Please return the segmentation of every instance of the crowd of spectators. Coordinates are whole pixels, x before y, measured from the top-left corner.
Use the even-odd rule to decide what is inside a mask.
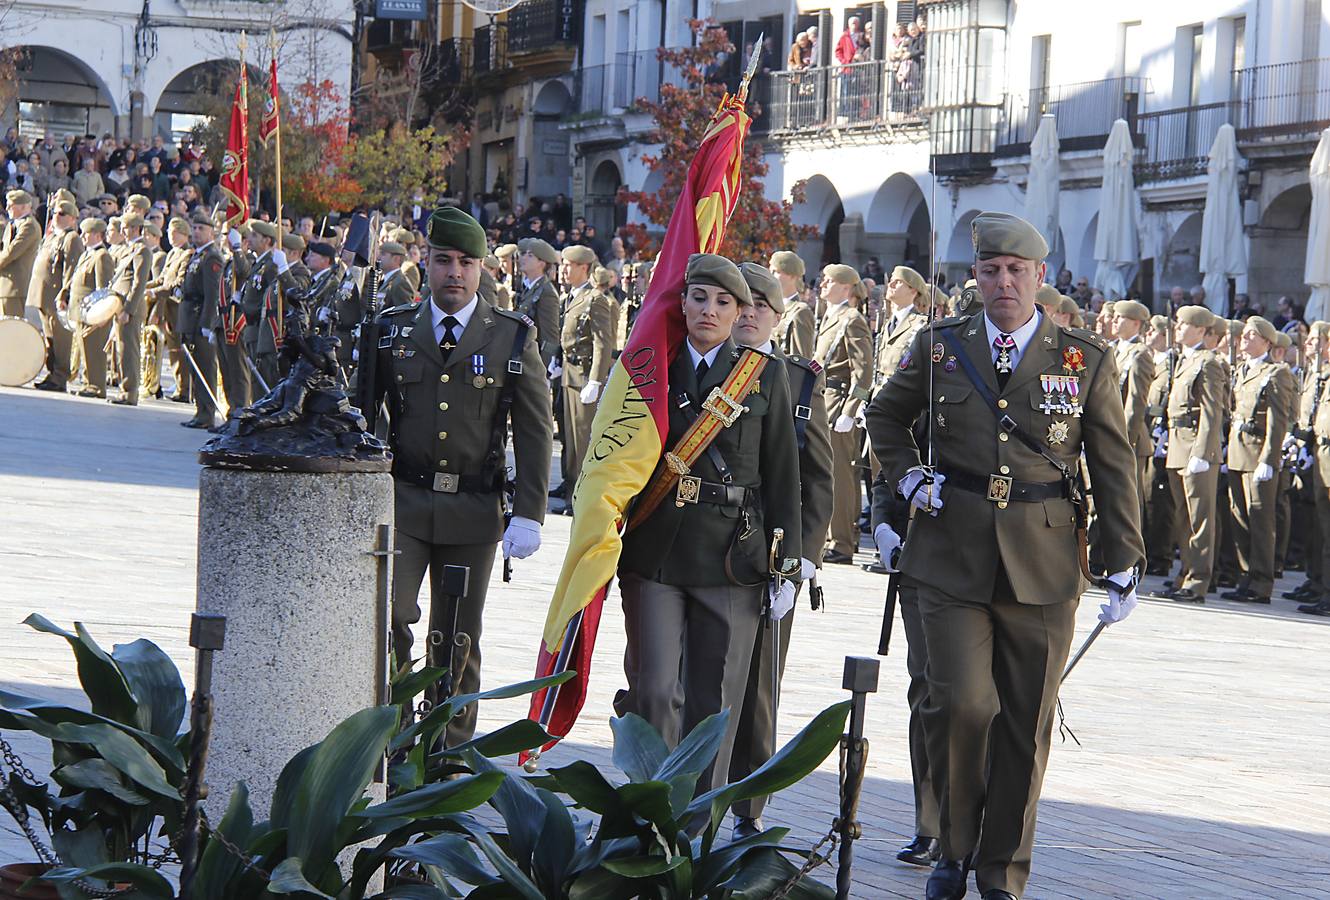
[[[515,243],[524,238],[535,237],[543,239],[557,250],[574,245],[586,246],[593,250],[602,265],[618,272],[629,259],[631,250],[620,236],[603,234],[583,216],[574,216],[572,206],[567,196],[561,193],[551,198],[532,197],[527,203],[512,203],[500,193],[474,195],[462,201],[461,206],[479,221],[486,230],[492,246]]]

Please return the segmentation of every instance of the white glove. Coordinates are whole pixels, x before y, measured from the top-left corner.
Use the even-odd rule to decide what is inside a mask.
[[[854,418],[855,424],[862,428],[866,428],[866,405],[860,405],[859,409]]]
[[[541,544],[541,527],[539,523],[524,517],[514,516],[503,535],[502,548],[504,558],[525,559],[537,551]]]
[[[1254,482],[1261,483],[1267,482],[1273,479],[1275,475],[1275,471],[1273,467],[1266,463],[1259,464],[1254,473]]]
[[[848,433],[853,429],[855,422],[854,418],[845,414],[841,414],[836,420],[833,426],[833,430],[838,433]]]
[[[600,394],[601,387],[601,383],[597,381],[589,381],[580,393],[581,402],[585,405],[595,404]]]
[[[1311,454],[1306,446],[1301,446],[1299,449],[1296,465],[1298,472],[1305,472],[1310,470],[1314,462],[1314,458]]]
[[[771,602],[768,614],[773,621],[783,619],[794,607],[796,589],[794,582],[787,580],[782,580],[778,591],[773,590],[773,586],[770,582],[767,588]]]
[[[1189,460],[1184,472],[1189,475],[1194,475],[1207,472],[1210,468],[1210,463],[1203,459],[1192,456]]]
[[[807,558],[801,558],[800,580],[806,583],[811,581],[815,577],[817,570],[813,561]]]
[[[217,338],[215,332],[211,330],[203,330],[203,336],[208,343],[216,343]]]
[[[1136,582],[1135,571],[1130,570],[1107,577],[1109,583],[1106,587],[1109,602],[1100,605],[1099,621],[1110,625],[1121,621],[1127,617],[1137,605]]]
[[[933,516],[943,507],[943,501],[940,495],[940,490],[945,480],[945,476],[934,471],[932,485],[920,485],[926,475],[922,468],[911,468],[898,483],[898,490],[902,497],[909,499],[913,506]]]
[[[550,379],[559,378],[563,370],[561,365],[554,359],[551,359],[547,367],[547,372]]]
[[[1161,459],[1166,458],[1167,452],[1169,431],[1161,426],[1156,426],[1151,433],[1154,444],[1154,448],[1153,457]]]
[[[902,542],[900,537],[889,524],[883,523],[877,526],[874,531],[874,541],[878,550],[881,564],[889,573],[898,571],[893,564],[893,555],[900,546]]]
[[[318,308],[316,316],[317,321],[322,324],[328,324],[332,319],[332,308],[327,306]]]
[[[232,226],[227,235],[227,241],[232,250],[239,250],[241,243],[241,236],[237,229]]]
[[[358,362],[359,358],[359,350],[358,345],[352,347],[352,362]]]
[[[1285,439],[1282,445],[1282,450],[1286,453],[1292,449],[1298,442],[1297,438],[1290,434]]]
[[[271,256],[279,273],[284,273],[289,269],[290,265],[285,253],[281,248],[274,248],[271,252]]]

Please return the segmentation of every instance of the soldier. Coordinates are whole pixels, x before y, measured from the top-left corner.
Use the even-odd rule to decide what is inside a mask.
[[[31,194],[23,190],[9,190],[6,195],[6,209],[9,220],[0,239],[0,305],[6,317],[23,317],[33,269],[42,241],[41,227],[32,215],[34,200]]]
[[[168,239],[172,249],[164,255],[165,261],[158,276],[149,283],[146,296],[149,308],[148,327],[156,331],[161,343],[145,341],[143,390],[160,397],[160,347],[165,345],[175,384],[175,393],[171,400],[188,403],[190,377],[180,351],[180,339],[176,327],[179,314],[179,296],[193,252],[190,242],[190,224],[184,219],[176,217],[171,219],[168,225]]]
[[[1181,498],[1179,517],[1185,528],[1181,549],[1182,569],[1171,587],[1163,595],[1178,602],[1203,603],[1213,574],[1216,532],[1217,475],[1221,460],[1220,445],[1224,413],[1223,404],[1227,389],[1222,364],[1204,345],[1205,333],[1217,318],[1204,307],[1188,305],[1178,310],[1174,336],[1180,351],[1167,404],[1169,431],[1166,465],[1175,484],[1174,495]]]
[[[1171,568],[1178,529],[1178,504],[1174,498],[1173,485],[1166,464],[1169,425],[1167,411],[1168,398],[1172,388],[1176,355],[1171,345],[1172,337],[1168,317],[1156,315],[1151,318],[1148,338],[1155,371],[1147,397],[1147,424],[1150,430],[1152,452],[1148,470],[1149,476],[1146,535],[1147,563],[1146,575],[1167,576]]]
[[[891,309],[878,337],[874,382],[875,388],[886,381],[898,367],[919,329],[925,326],[929,320],[928,312],[930,304],[934,299],[929,286],[923,276],[909,266],[899,265],[893,270],[885,288],[885,298]]]
[[[1311,338],[1316,354],[1317,385],[1319,392],[1308,415],[1311,426],[1310,433],[1306,435],[1312,459],[1313,493],[1316,505],[1317,524],[1321,535],[1321,589],[1305,591],[1303,596],[1288,598],[1307,601],[1297,607],[1300,612],[1320,616],[1330,616],[1330,588],[1326,587],[1330,579],[1330,491],[1327,487],[1330,483],[1330,376],[1325,371],[1326,360],[1330,360],[1330,324],[1318,321],[1312,324]]]
[[[518,242],[517,264],[521,274],[522,286],[520,291],[516,291],[515,311],[525,315],[536,323],[541,355],[554,378],[552,363],[559,351],[559,339],[560,305],[558,295],[548,276],[550,267],[560,265],[560,255],[550,244],[538,238],[526,238]]]
[[[825,541],[832,511],[832,459],[829,427],[825,412],[824,379],[821,368],[810,359],[784,354],[772,339],[785,311],[782,285],[771,270],[753,262],[744,262],[739,266],[752,295],[753,305],[741,307],[733,332],[736,344],[762,351],[784,362],[790,393],[798,456],[801,518],[800,545],[805,555],[801,560],[801,580],[811,581],[820,565],[815,552]],[[775,753],[774,734],[776,699],[772,694],[772,628],[760,628],[756,639],[742,703],[737,711],[737,736],[729,769],[729,782],[736,782],[752,773]],[[734,838],[739,839],[763,831],[761,816],[767,797],[761,796],[734,805]],[[781,620],[777,680],[783,677],[794,616],[793,608]]]
[[[504,557],[525,558],[539,549],[552,451],[550,412],[545,372],[536,347],[536,330],[524,316],[495,309],[477,295],[486,235],[476,220],[454,207],[434,210],[426,226],[431,302],[386,309],[382,314],[373,410],[386,394],[390,408],[398,555],[393,586],[393,644],[398,666],[408,666],[413,639],[410,626],[420,619],[418,595],[427,568],[431,576],[430,631],[445,631],[447,610],[439,592],[444,565],[469,566],[469,591],[458,608],[457,627],[472,638],[472,650],[459,680],[458,693],[475,692],[480,682],[482,616],[497,544],[502,539]],[[510,419],[516,467],[512,518],[505,530],[502,505],[506,435]],[[476,710],[471,704],[448,725],[449,745],[468,740],[475,730]]]
[[[69,282],[68,304],[72,316],[76,316],[84,299],[93,292],[110,286],[115,269],[115,262],[103,239],[108,229],[106,221],[96,218],[86,218],[79,226],[84,248]],[[84,387],[77,392],[80,397],[104,399],[106,395],[106,354],[105,347],[110,328],[110,323],[96,329],[77,324],[73,339],[75,353],[71,356],[80,359],[84,369]]]
[[[757,374],[757,386],[741,401],[742,411],[730,426],[722,427],[691,468],[692,481],[680,481],[675,495],[638,520],[625,535],[619,569],[627,639],[624,664],[629,688],[615,699],[616,711],[640,714],[657,729],[671,748],[702,719],[741,702],[747,683],[766,592],[769,597],[769,557],[774,529],[783,529],[784,538],[778,566],[787,575],[798,577],[801,566],[801,512],[799,494],[788,487],[799,483],[799,459],[785,367],[773,360]],[[714,416],[701,405],[716,388],[726,386],[741,355],[730,335],[742,307],[753,304],[749,287],[733,262],[709,253],[689,257],[682,303],[687,337],[670,365],[669,380],[674,393],[664,447],[673,449],[699,416]],[[711,768],[699,778],[700,791],[726,783],[739,722],[732,717]],[[782,618],[794,604],[794,585],[787,582],[772,603],[774,617]]]
[[[61,324],[58,312],[66,307],[70,282],[83,248],[77,227],[78,213],[75,204],[62,200],[55,209],[51,229],[42,241],[33,266],[27,297],[27,306],[39,310],[44,334],[47,342],[47,377],[33,386],[39,390],[65,392],[69,380],[72,333]]]
[[[307,247],[305,240],[298,234],[291,232],[287,232],[282,235],[282,245],[290,264],[290,271],[296,283],[297,292],[303,293],[308,290],[312,277],[312,272],[303,260]]]
[[[334,331],[341,341],[337,351],[339,365],[348,370],[354,348],[352,334],[362,315],[358,302],[349,303],[346,310],[340,309],[342,282],[341,262],[334,247],[326,242],[316,241],[309,245],[307,254],[310,279],[306,288],[298,295],[301,301],[311,312],[311,322],[335,322]],[[342,312],[347,313],[347,322],[342,319]],[[351,295],[353,302],[356,295]]]
[[[143,218],[136,212],[131,212],[120,218],[126,241],[126,248],[121,254],[112,290],[123,298],[124,306],[116,316],[113,338],[120,369],[120,394],[109,401],[114,404],[136,406],[139,400],[142,331],[146,317],[146,288],[150,277],[151,251],[142,238]]]
[[[1135,571],[1143,559],[1136,494],[1129,488],[1136,463],[1126,432],[1115,364],[1102,339],[1083,331],[1059,328],[1035,310],[1035,293],[1044,273],[1045,242],[1034,227],[1017,217],[985,212],[972,222],[978,284],[985,308],[983,315],[945,321],[920,333],[904,364],[880,390],[867,411],[868,430],[889,481],[925,515],[915,515],[900,562],[903,580],[916,589],[927,650],[928,702],[924,709],[929,760],[939,784],[941,857],[927,883],[928,900],[964,897],[970,867],[985,900],[1016,900],[1028,880],[1039,792],[1048,754],[1059,680],[1070,649],[1078,598],[1086,586],[1078,562],[1074,474],[1083,452],[1094,484],[1118,486],[1098,497],[1103,555],[1111,575],[1101,620],[1110,624],[1124,618],[1135,605]],[[912,428],[921,414],[929,414],[936,467],[926,466]]]
[[[379,286],[379,301],[384,309],[416,303],[417,289],[410,284],[402,269],[402,264],[405,258],[405,249],[400,243],[389,241],[379,246],[379,263],[383,274]]]
[[[404,251],[403,259],[400,266],[402,276],[414,292],[420,293],[422,281],[420,269],[417,263],[420,258],[415,233],[408,228],[400,227],[391,232],[391,241],[401,245]]]
[[[586,279],[586,274],[595,264],[594,253],[587,247],[576,245],[564,248],[560,279],[565,283],[578,286],[572,289],[563,313],[562,347],[563,449],[561,456],[563,485],[576,486],[591,436],[591,428],[598,400],[612,365],[615,346],[615,303],[607,293],[610,280],[608,270],[600,269],[598,283]]]
[[[1276,495],[1275,528],[1276,538],[1275,542],[1274,573],[1276,578],[1282,577],[1291,539],[1293,475],[1291,468],[1284,467],[1277,476],[1278,484]],[[1277,332],[1270,350],[1270,358],[1277,365],[1275,377],[1285,402],[1286,424],[1296,418],[1296,406],[1297,380],[1288,362],[1289,351],[1293,343],[1292,336],[1287,332]],[[1281,445],[1284,436],[1280,436]]]
[[[490,254],[483,259],[483,266],[495,283],[495,299],[493,304],[496,308],[512,310],[513,306],[513,299],[511,291],[504,279],[503,264],[498,255]]]
[[[224,290],[224,275],[226,262],[216,241],[213,221],[203,209],[197,207],[191,217],[193,251],[188,261],[182,286],[176,327],[182,346],[194,359],[194,366],[188,366],[191,378],[191,391],[195,405],[195,415],[181,425],[190,428],[210,428],[222,410],[214,408],[211,398],[218,396],[216,346],[225,341],[224,330],[220,322]]]
[[[255,238],[247,222],[242,222],[227,231],[229,253],[225,258],[221,281],[221,305],[216,316],[202,315],[200,321],[212,323],[215,336],[212,345],[228,409],[241,409],[253,404],[256,385],[250,370],[244,338],[247,322],[242,303],[242,295],[255,259],[249,243]],[[214,237],[219,229],[225,229],[224,214],[212,221]],[[193,236],[197,248],[200,233],[196,228]],[[212,410],[205,410],[205,416],[212,416]],[[195,396],[196,409],[200,400]]]
[[[1113,328],[1116,338],[1114,353],[1121,380],[1121,387],[1129,437],[1137,457],[1137,481],[1138,493],[1143,511],[1149,495],[1149,464],[1154,448],[1147,412],[1150,402],[1149,395],[1155,374],[1153,353],[1144,341],[1144,332],[1150,322],[1150,312],[1144,304],[1133,300],[1122,300],[1115,303]]]
[[[835,498],[828,545],[823,560],[832,563],[851,563],[858,545],[861,490],[855,467],[859,458],[862,433],[855,419],[872,394],[872,336],[865,318],[852,301],[856,287],[860,282],[858,273],[850,266],[834,263],[824,269],[820,294],[828,307],[819,325],[814,357],[826,373],[826,402],[832,437]]]
[[[253,219],[249,224],[251,230],[250,245],[258,256],[246,275],[236,274],[244,280],[239,286],[241,309],[245,317],[244,351],[254,363],[270,390],[281,378],[278,362],[278,331],[283,327],[277,316],[276,290],[294,292],[300,289],[284,250],[277,247],[278,231],[274,224]]]
[[[1306,556],[1306,580],[1296,588],[1281,594],[1282,598],[1303,602],[1319,600],[1325,590],[1327,569],[1323,565],[1329,531],[1322,525],[1322,505],[1330,514],[1330,491],[1319,483],[1319,474],[1315,461],[1317,438],[1313,428],[1329,376],[1325,370],[1328,322],[1313,322],[1304,345],[1303,379],[1294,423],[1284,443],[1284,467],[1293,471],[1303,493],[1312,506]]]
[[[782,250],[772,254],[768,268],[779,280],[784,311],[775,333],[774,341],[784,354],[811,359],[816,348],[816,317],[813,308],[802,299],[803,279],[806,271],[804,261],[794,251]]]

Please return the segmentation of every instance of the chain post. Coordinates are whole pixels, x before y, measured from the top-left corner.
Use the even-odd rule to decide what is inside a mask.
[[[842,775],[840,809],[837,825],[841,840],[839,849],[836,884],[837,900],[846,900],[850,897],[853,841],[861,837],[861,828],[856,818],[867,761],[868,741],[863,735],[867,694],[878,691],[879,662],[876,658],[846,656],[843,675],[843,688],[853,693],[848,732],[842,739]]]
[[[190,755],[184,795],[185,811],[178,851],[181,862],[180,885],[180,900],[191,900],[193,893],[193,880],[198,867],[199,827],[199,803],[208,795],[204,779],[212,718],[212,700],[211,687],[214,653],[224,648],[226,617],[215,614],[195,613],[191,615],[190,645],[196,649],[195,687],[191,706]]]

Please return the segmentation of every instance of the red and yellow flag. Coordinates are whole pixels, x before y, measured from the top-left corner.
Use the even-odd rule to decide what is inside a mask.
[[[242,59],[239,78],[234,99],[227,145],[223,158],[219,185],[227,201],[226,214],[226,227],[229,228],[250,219],[248,163],[248,124],[247,71]]]
[[[270,82],[267,100],[265,101],[263,117],[259,127],[258,138],[264,143],[268,142],[277,131],[279,127],[279,91],[276,54],[274,53],[271,63],[270,72]]]
[[[536,692],[532,699],[529,718],[546,721],[549,733],[560,739],[569,733],[585,701],[592,653],[603,606],[620,557],[625,508],[643,490],[662,455],[668,431],[669,367],[686,334],[681,302],[688,258],[695,252],[718,252],[738,197],[743,146],[751,123],[740,98],[726,96],[700,143],[664,237],[648,290],[625,348],[612,369],[594,419],[588,452],[573,497],[574,518],[568,548],[547,617],[536,668],[537,678],[568,668],[577,674],[559,688]],[[548,691],[554,690],[551,709],[545,709]]]

